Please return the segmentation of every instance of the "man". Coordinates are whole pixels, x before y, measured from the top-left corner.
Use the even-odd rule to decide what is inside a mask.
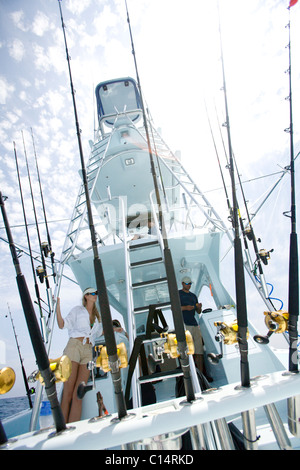
[[[195,317],[195,312],[200,314],[202,310],[202,304],[198,303],[198,299],[194,293],[190,292],[192,282],[190,277],[187,276],[182,279],[182,288],[179,292],[179,294],[184,322],[186,328],[191,334],[193,339],[195,351],[193,356],[195,364],[199,371],[203,373],[204,371],[203,346],[203,341],[201,333],[200,328]]]

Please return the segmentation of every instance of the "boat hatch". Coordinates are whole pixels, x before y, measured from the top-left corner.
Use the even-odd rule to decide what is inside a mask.
[[[96,90],[96,94],[98,115],[99,123],[104,116],[110,116],[118,114],[116,113],[128,112],[137,110],[141,110],[141,102],[136,83],[132,78],[124,78],[111,81],[102,82],[97,85]],[[141,115],[141,111],[131,117],[132,121],[134,122],[138,121]],[[105,119],[105,124],[109,126],[114,126],[114,119]]]

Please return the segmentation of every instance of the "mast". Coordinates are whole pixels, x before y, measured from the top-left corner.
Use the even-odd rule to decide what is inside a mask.
[[[87,210],[94,260],[94,267],[96,283],[103,327],[109,362],[110,365],[119,419],[124,418],[127,414],[125,399],[122,387],[121,375],[119,366],[119,362],[110,309],[107,291],[102,264],[98,252],[96,234],[93,219],[90,197],[89,193],[87,175],[85,165],[81,140],[81,136],[76,106],[75,93],[72,76],[70,62],[70,58],[68,50],[64,23],[61,5],[61,0],[58,0],[66,53],[74,112],[75,122],[81,165],[86,201]]]
[[[135,51],[127,3],[127,1],[125,0],[126,9],[133,56],[141,102],[143,118],[147,141],[151,170],[153,178],[157,204],[159,213],[159,220],[161,225],[164,253],[165,264],[171,307],[175,330],[178,343],[178,350],[180,354],[180,362],[182,367],[186,397],[188,402],[192,402],[195,398],[189,362],[184,325],[176,278],[172,255],[169,246],[163,217],[161,200],[158,185],[157,176],[154,163],[146,114],[143,99]]]
[[[288,324],[289,338],[289,372],[298,372],[298,353],[297,349],[298,335],[299,299],[298,256],[298,247],[296,225],[296,207],[295,184],[295,178],[293,130],[292,90],[292,79],[291,56],[291,30],[290,9],[296,2],[291,0],[289,10],[289,21],[288,25],[289,31],[289,42],[288,46],[289,52],[289,67],[288,71],[289,75],[289,104],[290,126],[288,130],[290,137],[290,163],[291,185],[291,228],[290,239],[289,262],[289,279],[288,302],[289,320]]]

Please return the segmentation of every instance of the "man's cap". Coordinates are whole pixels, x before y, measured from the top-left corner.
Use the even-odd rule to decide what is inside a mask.
[[[192,283],[192,281],[190,277],[186,276],[182,278],[182,282],[186,284]]]

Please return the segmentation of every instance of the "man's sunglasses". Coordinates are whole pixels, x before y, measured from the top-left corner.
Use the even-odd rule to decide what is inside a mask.
[[[183,283],[186,285],[192,285],[192,282],[188,283]]]

